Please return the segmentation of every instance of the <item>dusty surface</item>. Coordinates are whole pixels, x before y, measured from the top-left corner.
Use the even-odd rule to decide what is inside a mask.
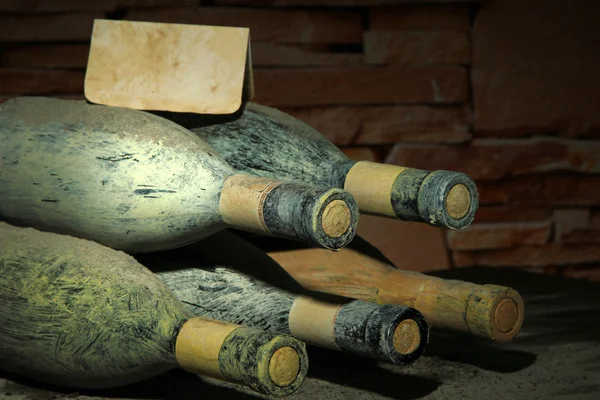
[[[443,272],[435,275],[474,281],[478,283],[493,283],[514,286],[525,298],[526,312],[524,328],[520,336],[511,344],[494,344],[487,341],[441,333],[433,334],[425,355],[410,367],[396,367],[371,360],[311,347],[309,376],[302,387],[290,399],[336,400],[341,399],[475,399],[598,399],[600,392],[600,284],[503,269],[473,269],[469,268]],[[235,385],[218,383],[211,379],[199,379],[182,371],[174,371],[148,381],[124,388],[93,392],[77,392],[47,387],[12,376],[0,375],[0,398],[14,400],[87,399],[239,399],[262,398],[249,390],[241,389]]]

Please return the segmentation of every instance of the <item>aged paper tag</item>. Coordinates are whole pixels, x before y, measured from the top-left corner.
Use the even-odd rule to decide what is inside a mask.
[[[248,28],[111,20],[96,19],[94,24],[85,82],[85,96],[92,103],[136,109],[209,114],[229,114],[238,110],[243,101],[252,100],[253,94],[252,65],[251,61]]]

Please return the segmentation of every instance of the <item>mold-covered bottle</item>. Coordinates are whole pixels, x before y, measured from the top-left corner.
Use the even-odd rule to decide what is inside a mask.
[[[38,97],[21,97],[9,100],[0,105],[0,217],[11,223],[86,238],[111,247],[133,253],[175,248],[201,239],[227,226],[305,242],[323,248],[336,249],[345,246],[354,236],[358,219],[358,208],[352,196],[346,191],[336,188],[293,183],[236,172],[213,148],[188,130],[168,120],[144,111],[90,104],[85,102]]]
[[[362,212],[410,221],[415,221],[452,229],[466,228],[473,220],[478,206],[478,192],[474,181],[463,173],[441,170],[429,171],[372,162],[352,160],[318,132],[307,124],[279,110],[249,102],[236,116],[223,119],[198,118],[185,120],[185,125],[210,144],[237,170],[265,177],[277,178],[343,188],[354,196]]]
[[[246,385],[257,391],[279,397],[291,394],[300,386],[307,372],[308,360],[304,343],[289,335],[275,334],[221,321],[193,316],[157,276],[127,254],[84,239],[26,228],[16,227],[0,222],[0,343],[0,369],[57,385],[79,388],[104,388],[124,385],[140,381],[177,367],[195,373]]]

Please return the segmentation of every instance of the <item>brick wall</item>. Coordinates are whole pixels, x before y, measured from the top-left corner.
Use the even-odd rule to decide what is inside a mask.
[[[595,1],[533,0],[321,0],[216,0],[199,2],[195,0],[27,0],[0,0],[0,99],[22,94],[81,97],[92,19],[101,18],[243,26],[251,28],[257,102],[275,106],[313,125],[352,157],[428,169],[462,170],[477,180],[482,204],[475,223],[467,230],[450,232],[414,223],[406,223],[364,216],[358,231],[381,248],[399,267],[424,271],[477,265],[521,267],[539,271],[600,280],[600,128],[600,29],[600,3]]]

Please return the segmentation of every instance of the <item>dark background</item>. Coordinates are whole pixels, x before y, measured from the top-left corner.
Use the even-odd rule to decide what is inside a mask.
[[[359,233],[379,247],[400,268],[429,271],[471,266],[515,267],[567,276],[600,279],[600,76],[600,1],[590,0],[478,0],[466,1],[438,0],[267,0],[259,1],[225,0],[204,1],[190,0],[0,0],[0,100],[23,94],[81,98],[93,19],[104,18],[250,27],[257,102],[278,107],[313,125],[352,157],[427,169],[448,169],[466,172],[478,181],[481,205],[475,223],[465,231],[449,232],[420,224],[366,217],[362,219]]]

